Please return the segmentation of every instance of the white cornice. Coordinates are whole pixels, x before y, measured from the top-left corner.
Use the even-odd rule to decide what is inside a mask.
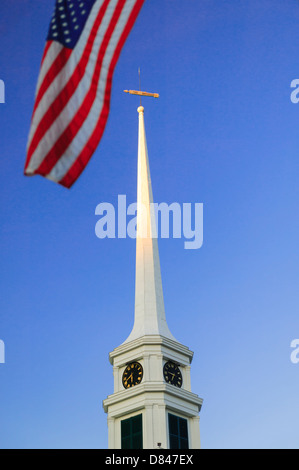
[[[146,335],[139,338],[133,340],[129,342],[125,342],[113,350],[109,355],[109,358],[111,365],[117,357],[121,355],[126,355],[127,353],[135,350],[136,351],[142,347],[146,346],[150,347],[159,346],[161,351],[166,350],[173,351],[176,355],[180,354],[188,359],[188,363],[191,363],[193,356],[193,352],[187,347],[175,340],[170,339],[159,335]]]
[[[203,401],[199,396],[189,391],[165,383],[157,382],[145,382],[129,389],[122,390],[107,397],[103,402],[103,407],[106,412],[112,405],[119,405],[119,413],[121,414],[126,412],[123,406],[124,401],[128,402],[132,399],[138,404],[138,398],[145,400],[150,397],[151,401],[156,399],[155,397],[160,395],[164,402],[168,402],[171,403],[171,398],[174,398],[177,406],[180,400],[185,403],[185,408],[188,408],[188,403],[190,407],[190,415],[194,413],[194,408],[197,413],[200,411]]]

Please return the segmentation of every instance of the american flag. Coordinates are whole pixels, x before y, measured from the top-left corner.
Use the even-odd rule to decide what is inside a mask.
[[[35,100],[27,147],[27,156],[25,166],[25,175],[41,175],[66,187],[70,188],[84,169],[98,145],[104,131],[109,112],[113,72],[122,48],[145,0],[57,0],[50,25],[40,69],[36,91]]]

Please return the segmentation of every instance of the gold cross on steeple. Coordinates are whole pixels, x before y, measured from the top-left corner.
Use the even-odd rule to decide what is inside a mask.
[[[124,90],[124,92],[135,95],[143,96],[147,96],[157,98],[159,97],[159,94],[157,93],[151,93],[142,91],[132,90]]]
[[[139,73],[139,91],[135,90],[124,90],[125,93],[127,93],[135,95],[139,95],[140,97],[140,105],[141,103],[141,97],[143,96],[147,96],[157,98],[159,97],[159,94],[157,93],[151,93],[143,91],[141,91],[140,78],[140,67],[138,71]]]

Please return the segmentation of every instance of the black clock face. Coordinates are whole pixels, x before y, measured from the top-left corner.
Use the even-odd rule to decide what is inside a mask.
[[[124,371],[122,379],[122,381],[124,388],[129,388],[139,384],[141,382],[143,375],[143,369],[141,364],[137,362],[132,362],[134,363],[129,364]]]
[[[166,382],[176,386],[179,387],[183,386],[182,385],[182,375],[180,370],[178,366],[174,363],[170,361],[169,361],[165,363],[163,370],[164,377]]]

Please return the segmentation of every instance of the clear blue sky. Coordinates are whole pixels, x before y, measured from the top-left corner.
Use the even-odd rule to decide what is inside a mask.
[[[1,146],[0,201],[1,219],[0,241],[1,251],[0,337],[5,342],[6,362],[0,366],[0,448],[107,448],[106,416],[101,401],[113,392],[113,371],[108,359],[108,353],[126,339],[133,325],[134,306],[135,242],[131,239],[98,239],[95,235],[95,207],[101,202],[116,203],[118,194],[126,194],[129,203],[136,201],[138,99],[123,93],[124,89],[138,87],[138,66],[142,72],[142,88],[161,94],[159,100],[144,100],[146,129],[155,202],[199,202],[204,204],[204,244],[199,250],[185,250],[182,239],[159,240],[159,245],[167,321],[173,335],[195,352],[191,372],[192,390],[204,399],[200,422],[202,448],[299,448],[299,365],[290,361],[290,342],[299,336],[299,221],[299,104],[290,102],[291,81],[299,77],[299,3],[294,0],[147,0],[123,49],[114,74],[110,115],[102,141],[87,168],[70,191],[40,177],[23,177],[26,145],[39,67],[54,1],[15,0],[0,3],[0,77],[6,84],[6,104],[0,104]]]

